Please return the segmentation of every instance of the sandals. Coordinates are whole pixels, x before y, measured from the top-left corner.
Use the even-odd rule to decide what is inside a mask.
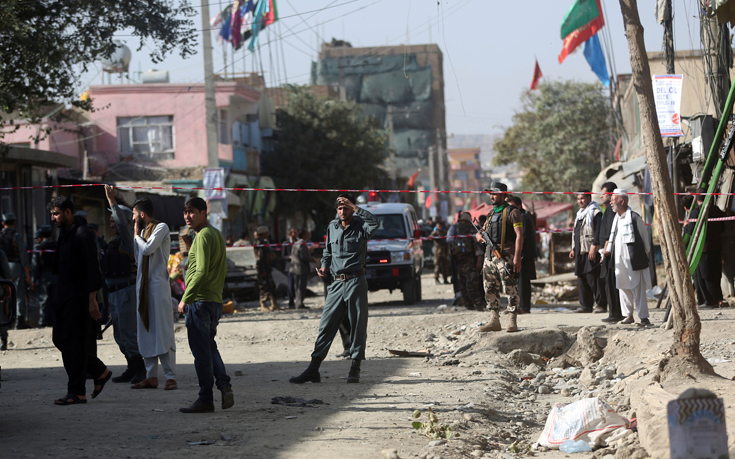
[[[158,379],[156,378],[151,378],[149,379],[147,378],[145,379],[139,383],[131,385],[131,389],[156,389],[158,386]]]
[[[165,390],[173,390],[177,389],[177,383],[176,381],[172,379],[167,379],[166,382],[164,389]]]
[[[90,397],[95,398],[101,393],[104,388],[105,384],[110,380],[112,376],[112,372],[108,370],[106,370],[108,374],[106,375],[108,376],[98,379],[94,379],[94,383],[95,387],[100,385],[100,389],[94,389]]]
[[[68,394],[63,397],[54,401],[54,405],[60,406],[64,406],[78,404],[86,404],[88,400],[84,399],[80,399],[77,395],[72,394]]]

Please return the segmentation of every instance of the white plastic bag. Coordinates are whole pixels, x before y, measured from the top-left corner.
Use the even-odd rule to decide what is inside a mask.
[[[558,449],[563,442],[570,439],[577,441],[582,440],[588,443],[593,447],[607,445],[607,440],[624,438],[635,425],[635,420],[629,421],[619,415],[603,401],[598,398],[587,398],[567,405],[558,404],[554,406],[547,419],[545,427],[538,440],[538,444],[553,449]]]

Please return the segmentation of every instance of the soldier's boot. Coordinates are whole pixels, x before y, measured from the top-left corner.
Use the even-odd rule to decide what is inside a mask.
[[[269,297],[271,304],[270,311],[277,311],[281,309],[277,302],[275,294],[270,294]]]
[[[265,298],[260,298],[260,310],[263,312],[270,312],[270,310],[267,305],[266,300]]]
[[[320,377],[319,368],[322,360],[312,357],[311,363],[305,371],[301,375],[294,377],[290,378],[289,382],[296,384],[302,384],[306,382],[319,383],[320,381]]]
[[[498,310],[491,310],[490,312],[491,318],[490,316],[490,321],[488,324],[481,327],[478,330],[483,333],[488,332],[499,331],[502,329],[501,326],[499,314]]]
[[[112,383],[129,383],[134,375],[133,365],[131,363],[131,359],[126,357],[127,363],[127,367],[123,373],[118,376],[112,378]]]
[[[347,383],[359,383],[360,373],[360,368],[361,360],[353,359],[351,367],[347,379]]]
[[[508,314],[509,319],[508,324],[506,327],[506,332],[516,332],[518,331],[517,320],[517,310],[516,312],[512,312]]]

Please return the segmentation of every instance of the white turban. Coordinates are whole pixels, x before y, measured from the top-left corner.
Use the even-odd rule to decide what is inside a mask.
[[[626,189],[618,188],[616,188],[613,192],[612,194],[618,196],[627,196],[628,192]]]

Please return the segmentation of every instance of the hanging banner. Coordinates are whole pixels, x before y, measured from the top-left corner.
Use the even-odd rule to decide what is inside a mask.
[[[225,182],[224,169],[222,168],[203,169],[203,186],[205,189],[205,197],[207,200],[216,199],[226,199],[226,190],[214,190],[210,188],[225,188]]]
[[[682,75],[655,75],[653,78],[653,87],[659,126],[662,137],[676,137],[683,136],[681,125],[681,96],[683,77]]]

